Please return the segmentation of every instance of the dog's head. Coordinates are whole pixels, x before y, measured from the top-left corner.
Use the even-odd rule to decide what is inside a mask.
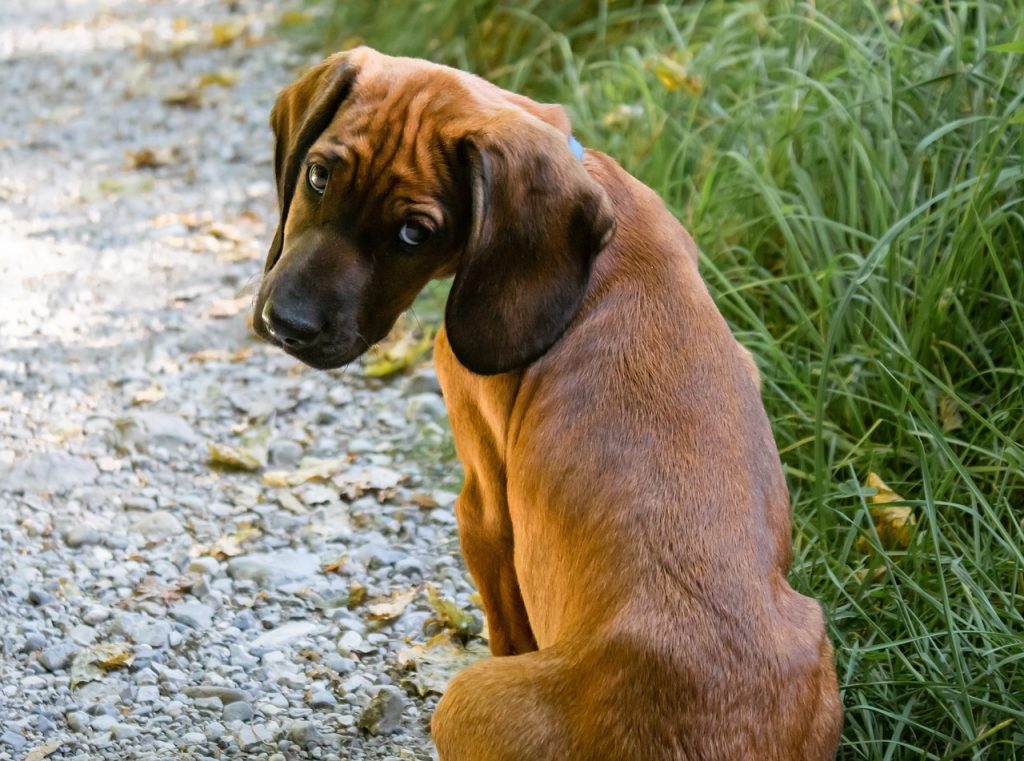
[[[253,319],[256,333],[317,368],[338,367],[354,359],[383,337],[429,279],[455,275],[444,316],[449,342],[459,362],[476,373],[493,374],[521,367],[539,357],[561,336],[582,302],[594,258],[611,236],[614,219],[606,196],[567,145],[570,128],[563,110],[506,92],[470,74],[418,60],[388,57],[363,47],[328,58],[283,91],[270,117],[276,136],[275,165],[281,217],[268,257]]]

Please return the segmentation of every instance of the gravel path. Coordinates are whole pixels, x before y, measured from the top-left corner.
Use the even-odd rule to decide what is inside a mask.
[[[458,552],[451,506],[461,475],[452,459],[444,408],[429,367],[389,382],[369,380],[359,367],[325,374],[309,371],[249,336],[246,317],[275,214],[268,112],[279,89],[308,61],[275,35],[275,3],[215,0],[51,0],[0,4],[0,492],[0,759],[430,759],[429,716],[449,672],[480,652],[479,617]]]

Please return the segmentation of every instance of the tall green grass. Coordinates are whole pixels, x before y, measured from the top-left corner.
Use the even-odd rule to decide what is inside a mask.
[[[426,57],[467,68],[532,97],[565,103],[584,144],[606,151],[659,193],[700,243],[703,275],[739,339],[755,353],[793,498],[796,587],[820,599],[827,609],[847,713],[842,759],[1024,759],[1024,191],[1024,42],[1024,13],[1021,2],[964,1],[674,2],[662,5],[611,0],[570,3],[439,0],[400,6],[339,0],[328,6],[325,45],[332,49],[363,41],[391,53]],[[918,524],[906,549],[883,549],[872,523],[867,473],[878,473],[912,510]]]

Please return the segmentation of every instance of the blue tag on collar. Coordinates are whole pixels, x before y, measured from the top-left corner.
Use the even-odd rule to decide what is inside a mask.
[[[568,139],[568,147],[576,159],[582,161],[584,154],[584,148],[582,145],[574,136],[570,135]]]

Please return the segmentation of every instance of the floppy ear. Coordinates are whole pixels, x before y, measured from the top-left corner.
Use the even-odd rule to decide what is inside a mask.
[[[305,73],[281,93],[272,110],[270,121],[275,134],[275,172],[280,210],[279,223],[266,260],[265,273],[270,271],[282,253],[285,224],[289,207],[296,188],[303,158],[310,146],[330,123],[341,103],[349,93],[357,70],[340,53],[330,57]]]
[[[449,343],[456,357],[470,371],[484,375],[506,372],[533,362],[559,339],[580,307],[588,285],[593,259],[613,235],[614,217],[607,196],[572,153],[562,130],[521,113],[514,113],[485,130],[465,137],[462,144],[472,179],[471,227],[446,306],[445,323]]]

